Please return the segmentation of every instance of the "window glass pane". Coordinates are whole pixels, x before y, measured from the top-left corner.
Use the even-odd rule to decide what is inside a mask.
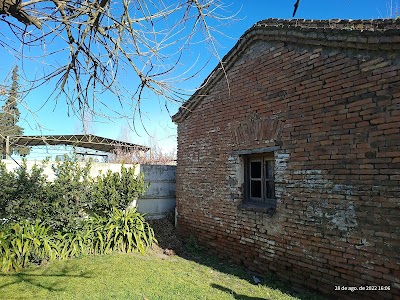
[[[252,178],[261,178],[261,172],[262,168],[261,165],[262,165],[261,161],[251,161],[250,166],[251,179]]]
[[[275,186],[274,182],[266,182],[266,198],[271,199],[275,199]]]
[[[251,186],[250,193],[250,197],[255,198],[261,198],[261,189],[262,191],[261,185],[261,181],[257,181],[251,180]]]
[[[274,178],[274,161],[272,160],[268,160],[265,165],[266,167],[266,178],[272,178],[270,179]]]

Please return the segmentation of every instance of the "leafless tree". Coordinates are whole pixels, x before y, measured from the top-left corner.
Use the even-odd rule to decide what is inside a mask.
[[[141,148],[135,149],[128,149],[125,147],[116,147],[116,148],[109,157],[109,162],[116,163],[125,163],[132,164],[130,163],[145,164],[159,164],[176,165],[176,149],[167,150],[162,148],[160,145],[160,142],[155,133],[153,135],[148,137],[148,142],[144,144],[151,149],[145,152]],[[120,132],[118,139],[123,142],[132,142],[131,135],[130,136],[131,131],[130,126],[126,125],[123,127],[121,127]]]
[[[172,165],[176,165],[176,152],[172,150],[173,151],[168,152],[163,150],[158,144],[153,144],[150,150],[146,152],[142,150],[138,149],[128,149],[121,147],[117,147],[109,157],[109,163],[142,164],[153,164]]]
[[[0,0],[0,47],[22,60],[27,59],[35,60],[42,63],[43,72],[29,79],[36,87],[44,84],[51,80],[55,81],[55,89],[49,99],[57,101],[59,96],[63,95],[74,113],[90,110],[98,113],[105,108],[113,109],[113,105],[103,99],[110,98],[108,91],[117,96],[121,105],[125,105],[126,98],[138,111],[145,90],[168,101],[182,101],[183,91],[177,87],[179,81],[192,77],[196,72],[192,67],[195,63],[195,59],[191,58],[191,63],[185,60],[184,52],[192,43],[207,42],[212,54],[216,54],[213,36],[218,30],[218,25],[231,20],[233,16],[219,0],[121,0]],[[128,83],[120,84],[120,76],[125,74],[135,76]],[[107,93],[100,101],[99,95]],[[180,76],[176,76],[178,68]]]

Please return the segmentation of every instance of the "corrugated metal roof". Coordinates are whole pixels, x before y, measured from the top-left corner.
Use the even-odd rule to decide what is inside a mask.
[[[10,145],[29,146],[63,145],[68,145],[96,150],[98,151],[111,152],[116,149],[120,148],[144,151],[148,151],[150,148],[148,147],[130,143],[107,138],[89,134],[90,135],[52,135],[30,136],[9,136]]]

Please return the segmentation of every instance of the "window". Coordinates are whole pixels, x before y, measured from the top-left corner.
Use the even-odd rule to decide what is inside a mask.
[[[243,156],[245,164],[245,202],[248,203],[257,204],[261,206],[267,206],[274,207],[276,202],[275,193],[275,167],[274,152],[270,152],[266,153],[252,154]]]

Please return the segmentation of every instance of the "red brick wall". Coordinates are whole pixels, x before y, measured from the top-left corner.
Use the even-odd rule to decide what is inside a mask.
[[[198,105],[178,126],[177,206],[179,231],[185,235],[193,235],[212,252],[241,264],[258,273],[275,272],[279,277],[343,298],[400,299],[400,73],[399,54],[394,52],[342,49],[273,41],[258,40],[245,49],[238,59],[227,71],[229,89],[225,78],[221,78],[207,92]],[[235,151],[280,145],[280,150],[276,151],[277,209],[274,215],[238,208],[243,200],[243,161]],[[390,292],[384,291],[349,292],[335,291],[335,286],[390,286]]]

